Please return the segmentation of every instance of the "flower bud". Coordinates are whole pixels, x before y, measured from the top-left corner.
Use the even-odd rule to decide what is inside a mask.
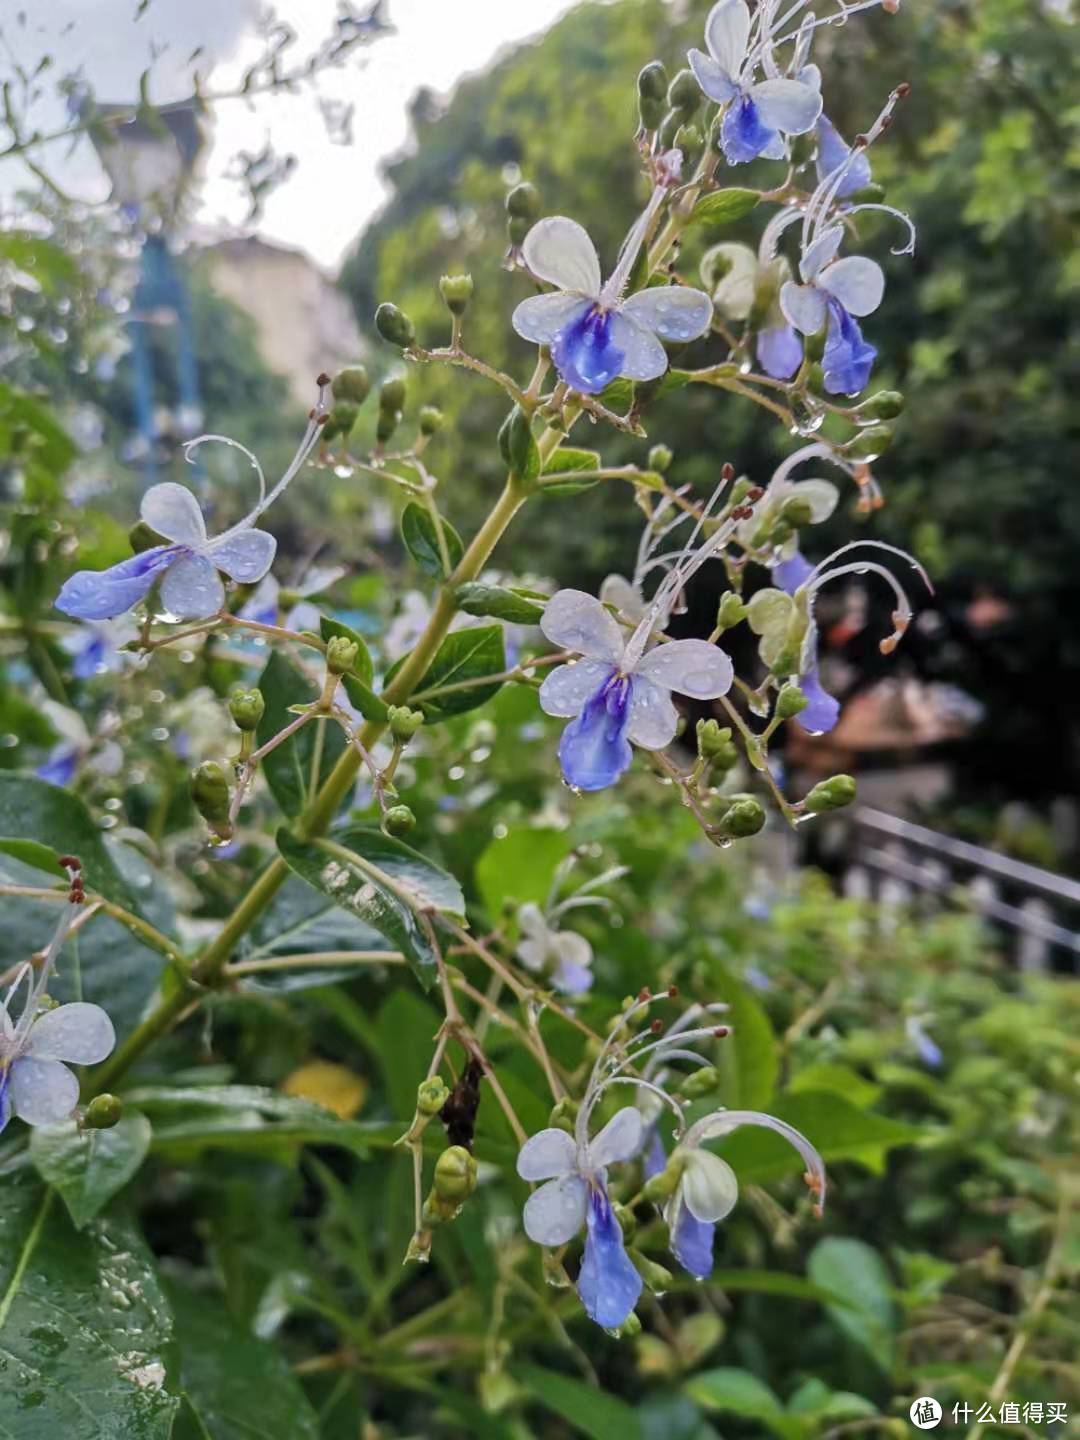
[[[506,211],[509,217],[530,222],[538,216],[540,209],[540,196],[535,186],[528,182],[521,182],[508,192],[505,202]]]
[[[539,472],[540,463],[536,442],[532,432],[530,416],[516,404],[504,421],[498,433],[498,443],[501,455],[508,468],[516,475],[530,478]]]
[[[347,403],[358,406],[362,404],[370,392],[370,382],[365,366],[357,365],[341,369],[331,382],[331,390],[335,401]]]
[[[532,221],[519,217],[511,217],[508,222],[508,237],[513,247],[521,247],[531,227]]]
[[[839,774],[816,784],[803,801],[804,808],[812,813],[819,813],[844,807],[852,802],[856,796],[856,781],[850,775]]]
[[[636,1312],[632,1311],[621,1325],[610,1332],[615,1338],[624,1339],[636,1338],[642,1331],[642,1323]]]
[[[813,519],[813,509],[809,501],[794,494],[784,501],[780,511],[781,520],[792,529],[802,528],[812,523]]]
[[[216,761],[205,761],[191,773],[189,784],[192,801],[201,815],[216,832],[220,833],[222,827],[229,827],[230,789],[224,770]]]
[[[738,753],[732,739],[732,730],[728,727],[720,727],[716,719],[698,720],[696,730],[699,755],[706,761],[725,771],[734,767],[738,759]]]
[[[121,1119],[123,1108],[121,1100],[111,1093],[103,1093],[93,1098],[87,1106],[82,1119],[82,1127],[92,1129],[108,1129],[114,1127]]]
[[[573,1136],[575,1123],[579,1108],[578,1102],[568,1097],[563,1097],[553,1107],[550,1114],[548,1123],[550,1127],[562,1130]]]
[[[858,420],[894,420],[904,411],[905,399],[901,392],[888,390],[882,390],[871,396],[856,407],[855,413]]]
[[[387,721],[391,734],[395,740],[406,742],[414,736],[423,725],[424,719],[422,712],[413,710],[406,706],[393,705],[387,708]]]
[[[659,1296],[665,1294],[673,1284],[673,1274],[664,1266],[650,1259],[637,1250],[632,1250],[629,1257],[648,1288],[652,1293]]]
[[[661,123],[658,133],[657,146],[661,153],[665,153],[671,149],[675,142],[675,137],[684,120],[683,114],[679,110],[669,109]]]
[[[641,1195],[647,1202],[662,1203],[670,1199],[678,1185],[683,1173],[684,1158],[676,1151],[669,1159],[665,1169],[649,1178],[642,1187]]]
[[[381,337],[389,343],[403,349],[413,345],[415,341],[415,328],[410,318],[397,306],[385,301],[377,308],[375,316],[375,325]]]
[[[452,1202],[459,1205],[475,1191],[477,1180],[477,1163],[472,1154],[462,1146],[450,1146],[440,1154],[436,1163],[434,1175],[434,1191],[440,1200]]]
[[[612,1205],[612,1212],[622,1231],[624,1239],[628,1241],[633,1237],[637,1229],[637,1220],[632,1209],[615,1202]]]
[[[679,1093],[689,1099],[696,1099],[712,1094],[720,1087],[720,1075],[716,1067],[709,1065],[697,1069],[686,1076],[679,1086]]]
[[[335,404],[322,428],[322,436],[324,443],[339,437],[344,440],[348,437],[358,417],[359,407],[356,403],[349,401],[341,401]]]
[[[684,118],[697,110],[702,100],[702,93],[696,78],[690,69],[681,69],[673,78],[668,88],[667,101],[671,109],[680,112]]]
[[[344,636],[332,636],[327,643],[325,660],[328,672],[332,675],[341,675],[349,672],[355,664],[358,652],[357,643]]]
[[[395,413],[399,412],[403,409],[406,397],[406,383],[404,377],[394,376],[383,381],[380,388],[379,401],[379,410]]]
[[[229,699],[229,713],[234,723],[241,731],[250,732],[256,730],[265,710],[265,701],[261,691],[256,688],[251,690],[235,689]]]
[[[394,837],[400,837],[409,833],[414,827],[416,823],[416,818],[414,813],[408,805],[400,804],[388,808],[382,819],[382,827],[387,834]]]
[[[807,698],[798,685],[789,682],[784,684],[780,689],[777,698],[775,709],[776,716],[782,720],[788,720],[799,714],[809,703]]]
[[[661,444],[656,444],[649,450],[647,463],[649,469],[663,474],[668,470],[673,460],[673,453],[668,446]]]
[[[659,60],[654,60],[642,68],[637,77],[637,86],[639,97],[655,101],[662,101],[666,98],[668,86],[668,80],[665,67]]]
[[[426,436],[432,436],[441,428],[444,422],[443,412],[434,406],[428,405],[421,408],[418,419],[419,427],[422,434]]]
[[[420,1083],[417,1091],[416,1112],[429,1120],[440,1112],[449,1097],[450,1091],[440,1076],[433,1076]]]
[[[761,804],[755,797],[748,795],[740,795],[734,798],[719,822],[721,833],[728,838],[747,838],[756,834],[763,828],[766,820],[765,812]]]
[[[727,591],[722,597],[717,612],[717,627],[722,631],[727,630],[742,622],[748,613],[746,605],[734,591]]]
[[[682,152],[685,164],[691,164],[695,162],[704,148],[705,138],[697,124],[687,123],[680,126],[675,135],[674,145]]]
[[[886,192],[885,187],[876,183],[872,183],[851,194],[847,199],[849,204],[879,203],[885,198]]]
[[[466,312],[474,290],[474,284],[471,274],[464,273],[455,275],[443,275],[439,281],[439,290],[445,304],[452,314],[459,317]]]
[[[666,113],[666,106],[663,100],[657,100],[639,93],[638,100],[639,123],[641,130],[650,133],[659,129]]]
[[[893,439],[893,426],[881,424],[870,426],[864,429],[845,447],[844,452],[848,458],[872,462],[889,449]]]

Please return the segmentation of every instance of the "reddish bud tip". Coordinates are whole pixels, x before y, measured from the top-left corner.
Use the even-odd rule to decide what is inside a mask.
[[[649,1028],[652,1034],[659,1035],[663,1031],[663,1022],[658,1019],[651,1022]]]
[[[331,383],[331,377],[325,372],[320,372],[317,378],[316,382],[319,387],[325,387]]]
[[[905,99],[911,92],[911,86],[909,82],[903,82],[896,87],[895,93],[898,99]]]
[[[725,462],[722,468],[721,474],[723,481],[728,482],[734,479],[735,473],[734,466],[729,462]]]
[[[644,985],[638,993],[638,1000],[642,1002],[648,1001],[652,999],[652,995],[650,989]]]
[[[764,488],[755,485],[747,494],[746,499],[751,502],[755,502],[762,498],[764,494]]]
[[[678,987],[672,984],[667,991],[668,998],[676,998],[678,994]]]
[[[727,1038],[730,1034],[730,1028],[726,1026],[721,1026],[714,1029],[713,1034],[715,1038]]]

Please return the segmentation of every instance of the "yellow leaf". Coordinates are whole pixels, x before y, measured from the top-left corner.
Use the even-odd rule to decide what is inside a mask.
[[[366,1081],[344,1066],[324,1060],[313,1060],[299,1067],[286,1078],[281,1087],[285,1093],[314,1102],[343,1119],[353,1118],[362,1107],[367,1091]]]

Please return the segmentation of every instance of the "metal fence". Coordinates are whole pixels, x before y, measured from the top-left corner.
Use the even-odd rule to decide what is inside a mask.
[[[885,907],[911,904],[918,896],[943,904],[960,905],[980,915],[1000,932],[1003,948],[1019,968],[1032,971],[1047,970],[1080,974],[1080,883],[875,809],[861,806],[854,813],[849,855],[843,884],[846,895],[875,899]]]

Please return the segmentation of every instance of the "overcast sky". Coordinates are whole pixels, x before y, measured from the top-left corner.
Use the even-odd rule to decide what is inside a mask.
[[[269,136],[278,151],[298,154],[299,166],[283,188],[269,198],[257,229],[269,238],[302,248],[332,269],[385,196],[378,163],[401,148],[408,139],[407,105],[419,86],[446,92],[465,74],[485,67],[503,47],[543,32],[574,0],[388,0],[388,12],[397,32],[358,54],[344,69],[324,74],[317,89],[321,99],[355,105],[352,147],[332,143],[314,94],[268,96],[252,103],[233,101],[216,107],[213,137],[197,219],[204,224],[241,225],[246,208],[240,189],[224,177],[231,157],[241,150],[260,152]],[[140,75],[151,66],[151,96],[160,102],[190,93],[190,54],[202,46],[201,68],[214,64],[206,88],[227,87],[259,54],[255,0],[151,0],[138,20],[139,0],[25,0],[0,0],[0,17],[5,51],[0,51],[0,73],[9,74],[12,54],[30,67],[46,52],[54,55],[58,74],[81,68],[101,101],[125,101],[136,97]],[[297,32],[296,54],[309,54],[331,33],[338,10],[337,0],[277,0],[276,13]],[[107,192],[94,157],[84,143],[72,153],[54,145],[49,152],[50,168],[73,193],[95,200]],[[34,114],[41,126],[54,126],[64,118],[55,99],[46,99]],[[18,167],[0,163],[0,194],[10,194]]]

